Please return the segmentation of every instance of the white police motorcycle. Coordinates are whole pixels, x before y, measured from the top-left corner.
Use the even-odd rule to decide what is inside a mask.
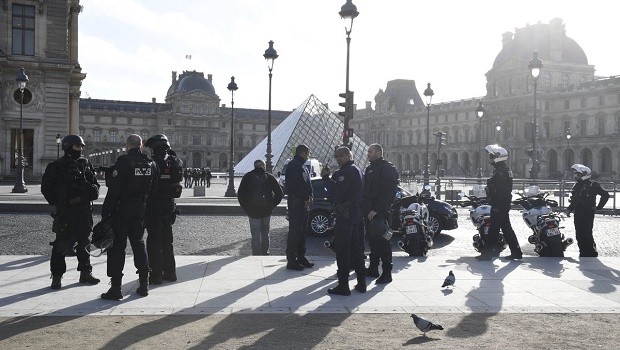
[[[468,196],[463,193],[460,194],[461,197],[467,199],[461,202],[461,207],[470,207],[469,212],[470,219],[475,227],[476,227],[477,233],[472,237],[473,241],[472,245],[476,251],[482,254],[489,253],[494,249],[498,249],[501,253],[507,246],[502,233],[499,233],[499,243],[495,245],[490,244],[488,235],[491,224],[491,206],[486,196],[485,185],[474,185],[472,196]]]
[[[392,208],[399,211],[399,222],[398,233],[402,233],[402,237],[397,243],[400,248],[411,256],[425,256],[427,252],[433,245],[433,233],[429,226],[429,211],[423,200],[422,195],[418,193],[417,186],[414,185],[411,191],[415,195],[405,197],[397,198]],[[427,189],[425,186],[425,191],[430,191],[430,184]]]

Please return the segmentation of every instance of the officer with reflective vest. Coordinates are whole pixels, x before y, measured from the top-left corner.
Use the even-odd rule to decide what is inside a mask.
[[[176,267],[173,246],[173,237],[172,226],[176,220],[175,199],[180,197],[183,187],[180,183],[183,179],[183,162],[170,147],[169,139],[165,135],[160,134],[150,137],[145,143],[145,147],[151,148],[154,162],[158,165],[159,177],[157,189],[150,194],[147,201],[146,222],[146,227],[148,234],[146,244],[150,267],[149,284],[162,284],[163,280],[168,281],[176,281]]]
[[[605,205],[609,198],[609,193],[602,188],[599,183],[591,180],[591,169],[584,165],[580,164],[575,164],[570,168],[573,172],[576,182],[572,189],[569,207],[567,209],[568,213],[574,212],[574,222],[577,241],[580,253],[579,257],[597,257],[598,254],[593,236],[593,225],[595,210],[601,210]],[[601,196],[598,205],[596,203],[596,196]]]
[[[111,300],[121,300],[122,296],[121,286],[125,261],[125,250],[128,238],[132,247],[134,264],[139,276],[139,287],[136,292],[142,296],[148,296],[148,279],[149,267],[145,245],[143,240],[145,211],[147,196],[153,191],[157,191],[157,183],[158,173],[156,164],[141,152],[142,140],[139,135],[132,134],[127,137],[126,146],[127,154],[119,157],[110,172],[110,179],[105,179],[109,187],[102,209],[102,218],[112,217],[115,237],[112,247],[108,250],[107,274],[111,279],[111,288],[100,296],[104,299]]]
[[[52,277],[51,289],[60,289],[62,276],[66,271],[65,256],[76,254],[78,261],[77,271],[80,271],[79,283],[96,284],[101,281],[91,275],[92,267],[90,263],[90,257],[85,248],[90,244],[89,237],[93,225],[92,210],[92,201],[99,197],[99,186],[91,163],[85,158],[81,157],[82,148],[86,145],[81,136],[75,135],[68,135],[61,140],[64,156],[46,166],[40,190],[50,205],[54,206],[52,231],[56,234],[55,240],[50,243],[53,247],[50,261]]]

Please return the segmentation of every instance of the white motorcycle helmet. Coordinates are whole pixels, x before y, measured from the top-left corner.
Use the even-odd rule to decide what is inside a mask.
[[[491,144],[493,145],[488,145],[484,148],[489,154],[492,161],[492,163],[497,163],[499,162],[508,160],[508,153],[506,149],[496,144]]]
[[[573,170],[574,178],[577,180],[585,180],[591,178],[591,169],[588,167],[582,164],[575,164],[571,166],[572,172]]]

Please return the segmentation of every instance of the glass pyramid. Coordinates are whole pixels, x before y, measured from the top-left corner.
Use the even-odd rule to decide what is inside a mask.
[[[342,143],[342,135],[344,123],[314,95],[311,95],[280,124],[272,132],[273,173],[276,174],[281,171],[286,160],[293,157],[293,149],[300,144],[306,144],[310,150],[310,157],[318,160],[322,165],[329,164],[331,168],[338,168],[333,156],[335,148]],[[236,174],[244,174],[254,169],[253,162],[258,159],[266,160],[267,139],[266,137],[234,167]],[[355,164],[363,170],[367,164],[367,144],[355,134],[350,139],[353,145],[352,153]]]

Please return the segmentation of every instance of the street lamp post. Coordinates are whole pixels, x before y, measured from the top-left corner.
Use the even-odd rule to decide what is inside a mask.
[[[570,140],[572,136],[570,128],[569,127],[566,131],[567,146],[566,157],[566,169],[570,169],[570,166],[572,165],[569,164],[570,160],[569,156],[570,148]]]
[[[267,144],[266,157],[266,171],[271,174],[273,170],[272,159],[272,143],[271,126],[272,122],[271,107],[272,78],[272,71],[275,59],[279,57],[278,56],[277,52],[273,47],[274,42],[270,39],[268,48],[263,55],[266,60],[268,64],[269,76],[269,91],[268,114]]]
[[[478,168],[477,172],[478,184],[482,184],[482,165],[481,154],[482,148],[481,144],[482,134],[482,119],[486,110],[484,106],[482,101],[479,101],[478,107],[476,109],[476,114],[479,120],[478,141]]]
[[[231,92],[231,108],[230,131],[230,145],[229,168],[229,176],[228,187],[225,193],[225,197],[235,197],[237,196],[234,185],[234,127],[233,123],[234,117],[234,93],[238,88],[238,87],[234,80],[234,76],[232,76],[231,81],[226,88]]]
[[[12,193],[24,193],[29,192],[25,185],[24,176],[24,167],[23,144],[23,113],[24,91],[26,84],[29,80],[24,68],[20,68],[16,78],[21,95],[20,104],[20,121],[19,126],[18,149],[17,169],[16,178],[16,182],[12,190]]]
[[[60,154],[59,150],[60,152],[60,147],[61,141],[60,134],[57,134],[56,138],[57,152],[57,160],[60,156],[58,155]]]
[[[499,141],[500,139],[500,135],[502,126],[502,122],[498,119],[495,124],[496,134],[496,141],[500,142]]]
[[[538,55],[538,51],[533,51],[533,58],[529,61],[528,68],[529,68],[534,81],[534,113],[532,129],[532,166],[530,174],[530,177],[535,183],[538,178],[540,170],[540,167],[538,159],[537,136],[537,82],[540,75],[540,72],[543,66],[543,62],[539,59]]]
[[[423,93],[426,99],[427,109],[426,132],[426,140],[425,163],[425,168],[423,174],[424,182],[424,186],[429,185],[430,172],[429,159],[429,150],[430,128],[430,111],[432,99],[434,92],[431,88],[431,83],[427,83],[427,87]]]
[[[436,163],[436,180],[435,184],[436,188],[436,198],[441,200],[441,183],[440,168],[442,164],[441,153],[441,146],[446,144],[446,139],[443,135],[447,135],[441,131],[433,133],[437,138],[437,143],[438,155]]]
[[[345,28],[347,48],[346,65],[346,95],[351,97],[347,99],[346,103],[351,105],[345,108],[345,113],[343,133],[343,145],[348,146],[349,142],[348,130],[349,128],[349,120],[353,118],[353,101],[352,94],[350,94],[349,83],[350,50],[350,44],[351,40],[350,36],[354,19],[359,15],[356,7],[352,2],[352,0],[346,0],[346,3],[341,8],[339,14],[345,23]]]

